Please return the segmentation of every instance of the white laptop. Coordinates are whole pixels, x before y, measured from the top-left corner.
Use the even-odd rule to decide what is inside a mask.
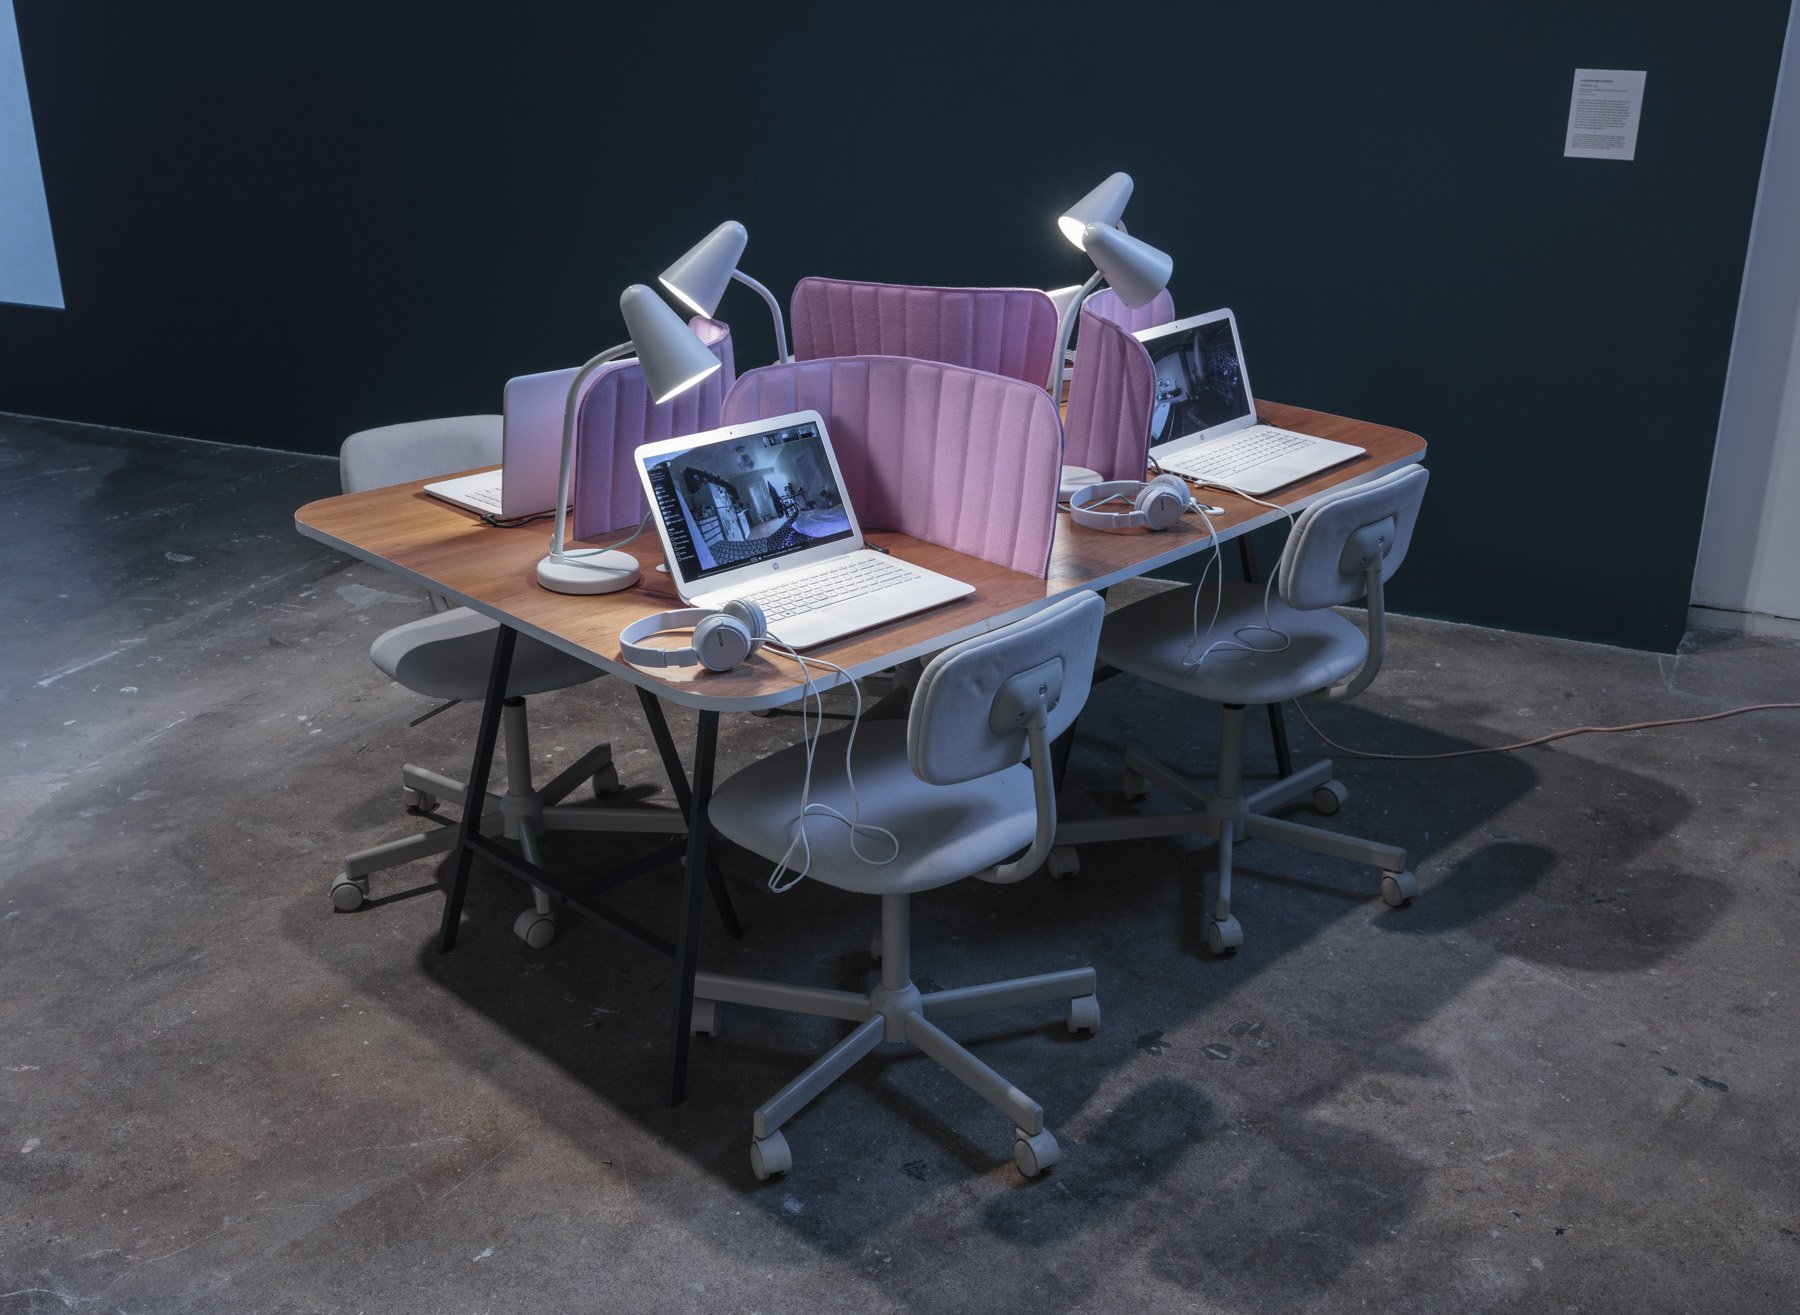
[[[1151,458],[1160,468],[1200,482],[1259,496],[1365,454],[1361,448],[1264,424],[1257,417],[1234,314],[1226,308],[1136,333],[1149,353],[1156,372],[1156,398],[1151,421]]]
[[[555,502],[566,400],[579,367],[517,377],[508,381],[504,390],[502,467],[424,485],[425,491],[455,505],[505,520],[550,512]]]
[[[736,598],[751,599],[763,607],[772,637],[790,647],[805,648],[928,609],[973,592],[974,587],[867,547],[820,414],[806,410],[637,447],[635,460],[658,527],[673,580],[682,599],[694,606],[717,608]]]

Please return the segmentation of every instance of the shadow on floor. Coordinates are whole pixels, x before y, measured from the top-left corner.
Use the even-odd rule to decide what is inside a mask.
[[[1079,879],[1000,888],[964,882],[915,901],[916,971],[922,984],[952,985],[1091,962],[1099,969],[1107,1023],[1094,1039],[1070,1038],[1053,1007],[960,1020],[951,1031],[1042,1103],[1064,1143],[1065,1162],[1039,1181],[1013,1180],[980,1211],[983,1227],[1024,1247],[1059,1246],[1106,1219],[1141,1229],[1164,1277],[1215,1295],[1225,1262],[1295,1297],[1318,1288],[1412,1211],[1422,1173],[1405,1141],[1342,1128],[1313,1112],[1320,1102],[1346,1097],[1378,1106],[1395,1098],[1388,1080],[1428,1070],[1408,1034],[1503,957],[1621,972],[1651,964],[1701,936],[1726,899],[1718,883],[1644,864],[1624,883],[1618,864],[1638,864],[1688,811],[1685,801],[1653,780],[1549,752],[1425,765],[1339,761],[1352,801],[1327,825],[1407,844],[1423,891],[1410,909],[1386,910],[1369,871],[1271,846],[1243,845],[1235,906],[1246,928],[1246,948],[1221,961],[1204,950],[1202,884],[1211,846],[1191,838],[1089,848]],[[1001,1117],[922,1056],[884,1046],[787,1127],[797,1165],[788,1177],[757,1186],[747,1166],[749,1113],[845,1030],[828,1021],[728,1008],[722,1037],[695,1039],[688,1102],[673,1111],[661,1105],[671,966],[638,946],[584,924],[566,927],[549,950],[533,954],[507,932],[524,888],[477,868],[457,953],[421,946],[420,970],[456,1003],[424,994],[400,1005],[427,1034],[440,1026],[442,1009],[471,1007],[742,1193],[744,1201],[830,1254],[848,1254],[900,1226],[923,1227],[944,1186],[1005,1164],[1011,1136]],[[1355,1011],[1354,1039],[1299,1091],[1275,1090],[1248,1122],[1220,1118],[1212,1086],[1254,1081],[1281,1044],[1268,1023],[1248,1017],[1199,1048],[1183,1032],[1199,1013],[1307,955],[1324,933],[1347,918],[1367,923],[1365,956],[1318,982],[1319,1008]],[[701,962],[722,971],[863,990],[874,971],[865,951],[878,903],[814,884],[778,898],[761,889],[754,862],[727,847],[724,858],[747,936],[728,941],[709,909]],[[1213,721],[1184,726],[1156,718],[1149,691],[1126,678],[1098,688],[1084,727],[1105,726],[1198,776],[1216,751]],[[1594,799],[1629,800],[1629,847],[1588,869],[1508,828],[1553,835]],[[1185,1155],[1215,1156],[1220,1187],[1205,1209],[1238,1222],[1223,1233],[1197,1235],[1155,1187]],[[1075,753],[1063,806],[1070,816],[1116,808],[1116,746],[1089,734]],[[1337,709],[1332,731],[1353,742],[1437,753],[1468,746],[1358,709]],[[678,877],[668,870],[615,894],[619,909],[658,929],[672,926]],[[561,870],[622,856],[637,841],[550,836],[546,857]],[[1459,934],[1469,941],[1455,974],[1419,978],[1403,945]],[[582,1117],[564,1129],[580,1143]]]

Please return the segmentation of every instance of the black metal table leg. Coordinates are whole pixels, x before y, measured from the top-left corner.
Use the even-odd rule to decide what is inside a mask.
[[[681,764],[659,700],[648,689],[639,686],[637,692],[653,737],[679,807],[692,829],[691,792],[687,776]],[[709,850],[706,860],[706,879],[723,927],[731,938],[741,938],[743,932],[732,901],[714,857]]]
[[[454,949],[474,850],[472,840],[479,837],[481,821],[517,635],[517,630],[503,625],[498,629],[473,763],[467,781],[464,803],[458,826],[457,857],[442,916],[439,951],[446,954]]]
[[[1060,796],[1075,741],[1077,722],[1071,722],[1070,727],[1050,745],[1055,790]]]
[[[684,1099],[696,970],[703,882],[706,874],[710,834],[709,807],[712,790],[719,714],[715,711],[701,711],[698,718],[690,805],[687,814],[689,833],[684,872],[681,919],[675,947],[675,1005],[669,1051],[667,1102],[672,1107]]]
[[[1293,768],[1282,706],[1278,703],[1267,704],[1267,711],[1277,764],[1278,775],[1284,778],[1292,774]],[[1249,534],[1241,534],[1237,539],[1244,576],[1247,583],[1255,583],[1257,579],[1256,561]]]

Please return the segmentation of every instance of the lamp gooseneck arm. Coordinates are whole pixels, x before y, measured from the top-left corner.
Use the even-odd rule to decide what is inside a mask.
[[[573,447],[579,402],[589,380],[601,367],[630,353],[636,348],[630,339],[591,358],[581,369],[572,382],[566,399],[553,534],[551,541],[551,557],[559,561],[570,560],[565,551],[565,524],[571,497]]]
[[[784,363],[790,360],[784,320],[779,303],[770,290],[758,281],[739,270],[734,270],[732,277],[758,293],[769,306],[773,319],[778,351],[776,363]]]
[[[1049,384],[1051,400],[1060,409],[1062,402],[1062,388],[1066,367],[1065,359],[1069,342],[1082,305],[1102,280],[1102,273],[1097,269],[1065,310],[1060,325]]]

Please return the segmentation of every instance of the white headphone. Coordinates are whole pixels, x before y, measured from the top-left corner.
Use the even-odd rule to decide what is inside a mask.
[[[1162,474],[1147,482],[1131,480],[1111,481],[1087,485],[1074,491],[1068,503],[1072,519],[1077,525],[1109,532],[1141,528],[1151,531],[1162,531],[1176,526],[1193,501],[1187,485],[1178,475]],[[1131,500],[1131,510],[1122,512],[1103,511],[1098,508],[1109,501]]]
[[[760,650],[768,636],[766,617],[758,604],[745,598],[728,601],[723,609],[687,608],[651,615],[628,625],[620,634],[621,653],[625,660],[638,667],[702,666],[713,672],[728,672]],[[662,633],[692,630],[689,644],[673,647],[649,646],[642,641]]]

